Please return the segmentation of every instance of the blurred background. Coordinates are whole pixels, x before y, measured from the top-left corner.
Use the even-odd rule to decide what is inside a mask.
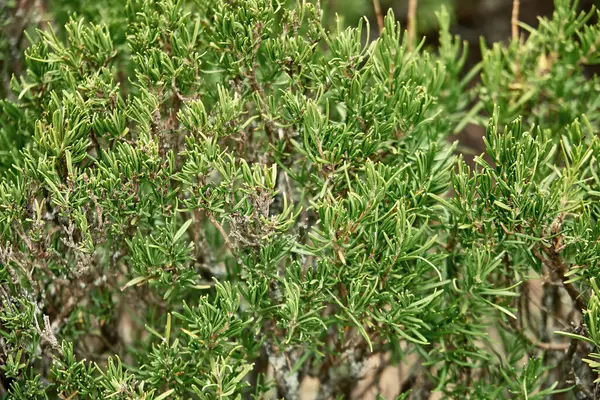
[[[435,13],[442,7],[448,9],[453,17],[452,32],[458,35],[469,44],[469,59],[467,67],[475,65],[481,59],[480,42],[482,36],[488,45],[493,42],[506,41],[511,37],[511,19],[513,0],[416,0],[417,6],[416,16],[418,36],[425,36],[427,43],[433,46],[437,44],[438,34],[438,27]],[[340,16],[346,26],[356,25],[362,16],[368,17],[370,23],[372,35],[377,36],[378,32],[374,0],[326,0],[322,2],[327,11],[326,18],[335,19],[336,14]],[[520,0],[519,15],[519,20],[536,28],[539,16],[550,16],[554,10],[554,0]],[[409,0],[378,0],[384,16],[390,8],[405,29],[407,24]],[[573,0],[580,10],[588,10],[593,6],[600,7],[600,0]]]

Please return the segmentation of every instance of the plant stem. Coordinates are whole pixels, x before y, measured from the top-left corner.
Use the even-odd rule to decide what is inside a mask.
[[[416,32],[416,27],[417,25],[416,20],[416,16],[417,6],[418,0],[409,0],[408,7],[407,25],[408,43],[408,49],[412,51],[414,47],[414,43]]]

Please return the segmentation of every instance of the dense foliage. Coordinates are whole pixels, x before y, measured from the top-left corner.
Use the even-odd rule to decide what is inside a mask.
[[[600,273],[599,176],[600,80],[585,69],[600,62],[600,27],[596,10],[580,13],[569,0],[556,0],[554,16],[541,19],[538,28],[521,25],[522,35],[505,44],[482,44],[483,62],[465,71],[466,45],[449,33],[450,15],[439,11],[440,42],[433,50],[410,40],[389,12],[380,36],[373,38],[367,22],[352,28],[327,28],[319,2],[255,0],[136,1],[95,1],[81,18],[66,19],[68,6],[54,10],[65,26],[44,26],[26,49],[23,75],[11,78],[10,91],[0,103],[0,375],[7,398],[128,399],[300,398],[303,383],[318,381],[318,399],[362,397],[357,387],[370,379],[376,393],[383,368],[369,369],[367,361],[381,354],[383,365],[404,365],[405,381],[397,387],[398,398],[544,399],[560,394],[564,398],[591,399],[600,397]],[[485,126],[485,153],[466,163],[461,147],[447,139],[470,124]]]

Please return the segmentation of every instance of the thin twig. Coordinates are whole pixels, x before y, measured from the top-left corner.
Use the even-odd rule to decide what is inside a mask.
[[[409,0],[408,5],[407,27],[408,39],[408,49],[411,50],[413,49],[416,32],[416,27],[417,25],[416,20],[416,16],[417,6],[418,0]]]
[[[512,38],[514,40],[518,40],[519,32],[518,28],[519,18],[520,0],[513,0],[512,14],[511,18]]]
[[[563,351],[569,349],[570,343],[545,342],[534,341],[527,336],[525,335],[523,336],[533,345],[539,348],[544,350],[557,351]]]
[[[40,326],[36,314],[34,314],[35,327],[41,339],[45,342],[50,345],[53,350],[60,351],[60,346],[57,339],[54,334],[48,315],[43,315],[44,326],[43,330]],[[39,310],[36,305],[35,309],[37,314]]]
[[[571,343],[547,342],[543,342],[533,339],[526,334],[525,330],[518,326],[515,321],[511,319],[507,322],[510,322],[508,327],[505,322],[501,321],[500,320],[500,324],[506,329],[512,327],[517,333],[520,337],[524,339],[532,345],[543,350],[554,351],[564,351],[568,349]]]
[[[381,8],[379,0],[373,0],[373,4],[377,22],[380,36],[382,32],[384,27],[384,22]]]
[[[206,213],[207,216],[212,225],[219,231],[224,241],[226,246],[230,251],[235,258],[239,260],[239,257],[235,248],[231,242],[228,235],[220,223],[216,220],[212,214],[208,213]]]

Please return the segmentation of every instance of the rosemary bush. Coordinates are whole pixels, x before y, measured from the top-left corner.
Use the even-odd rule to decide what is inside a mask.
[[[600,180],[599,176],[600,80],[586,69],[600,62],[600,28],[597,11],[579,13],[570,0],[556,0],[554,16],[540,19],[537,29],[524,25],[508,44],[482,42],[483,61],[471,70],[465,70],[466,45],[449,33],[451,16],[441,9],[439,47],[431,49],[410,40],[389,12],[380,35],[373,38],[367,22],[348,28],[324,25],[319,2],[255,0],[133,1],[98,0],[69,20],[70,1],[55,9],[59,26],[49,25],[30,37],[22,76],[14,76],[0,109],[0,373],[4,394],[11,399],[145,399],[300,398],[307,381],[317,382],[317,399],[363,397],[357,386],[371,379],[375,393],[383,368],[373,369],[367,361],[382,355],[383,365],[404,365],[405,381],[398,385],[398,398],[497,399],[600,399],[600,281]],[[485,152],[467,164],[461,147],[447,139],[471,124],[485,127]]]

